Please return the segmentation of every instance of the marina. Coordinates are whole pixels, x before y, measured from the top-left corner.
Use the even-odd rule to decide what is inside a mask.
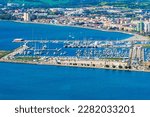
[[[13,52],[1,58],[1,61],[6,62],[18,62],[23,63],[40,64],[51,65],[68,66],[94,68],[114,69],[119,70],[144,71],[149,72],[150,70],[150,51],[149,49],[150,41],[144,41],[146,40],[140,41],[129,41],[123,40],[119,41],[115,41],[93,40],[32,40],[14,39],[14,41],[12,42],[20,43],[21,46],[13,51]]]

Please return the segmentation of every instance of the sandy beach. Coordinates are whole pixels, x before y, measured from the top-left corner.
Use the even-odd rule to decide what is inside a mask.
[[[139,40],[144,41],[150,40],[150,38],[145,36],[140,35],[135,33],[127,32],[115,30],[110,30],[99,28],[90,27],[76,26],[70,25],[56,24],[45,23],[35,22],[29,22],[19,21],[15,21],[13,22],[25,23],[38,24],[51,25],[55,26],[70,27],[81,28],[95,30],[103,31],[108,32],[116,32],[132,35],[132,37],[131,37],[123,40],[128,41],[133,41],[131,40],[136,41],[141,41]]]
[[[124,40],[129,41],[134,40],[137,41],[146,41],[150,40],[150,38],[140,35],[136,34],[135,35],[127,39]]]
[[[131,35],[136,35],[133,33],[127,32],[115,30],[110,30],[99,28],[89,27],[77,26],[73,25],[75,26],[71,25],[70,25],[56,24],[46,23],[34,22],[30,22],[18,21],[12,20],[13,22],[24,23],[35,24],[39,24],[50,25],[57,26],[68,27],[81,28],[87,29],[96,30],[108,32],[117,32]]]

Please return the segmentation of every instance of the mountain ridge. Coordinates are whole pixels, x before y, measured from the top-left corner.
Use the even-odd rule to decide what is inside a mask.
[[[89,4],[90,5],[97,4],[101,2],[139,2],[150,1],[150,0],[0,0],[0,4],[15,3],[29,5],[34,6],[34,5],[36,6],[41,5],[50,6],[54,6],[69,5],[67,6],[72,5],[85,5]]]

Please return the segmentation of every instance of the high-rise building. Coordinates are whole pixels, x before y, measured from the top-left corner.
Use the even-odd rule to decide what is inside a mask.
[[[28,13],[24,13],[23,16],[23,20],[27,22],[30,21],[30,14]]]
[[[136,30],[138,32],[143,33],[144,31],[144,23],[143,22],[139,22],[137,25]]]
[[[144,25],[144,32],[146,33],[150,33],[150,22],[145,22]]]

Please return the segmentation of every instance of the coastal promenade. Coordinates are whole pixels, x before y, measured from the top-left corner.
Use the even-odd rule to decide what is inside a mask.
[[[129,67],[127,62],[118,61],[106,60],[105,59],[101,60],[83,60],[75,58],[49,58],[49,60],[39,60],[29,61],[21,60],[23,61],[19,60],[21,61],[15,60],[10,60],[0,59],[0,62],[5,62],[16,63],[29,64],[42,65],[63,66],[73,67],[88,68],[105,69],[116,70],[133,71],[137,71],[150,72],[150,70],[146,69],[143,67],[137,67],[139,68],[135,67]]]

